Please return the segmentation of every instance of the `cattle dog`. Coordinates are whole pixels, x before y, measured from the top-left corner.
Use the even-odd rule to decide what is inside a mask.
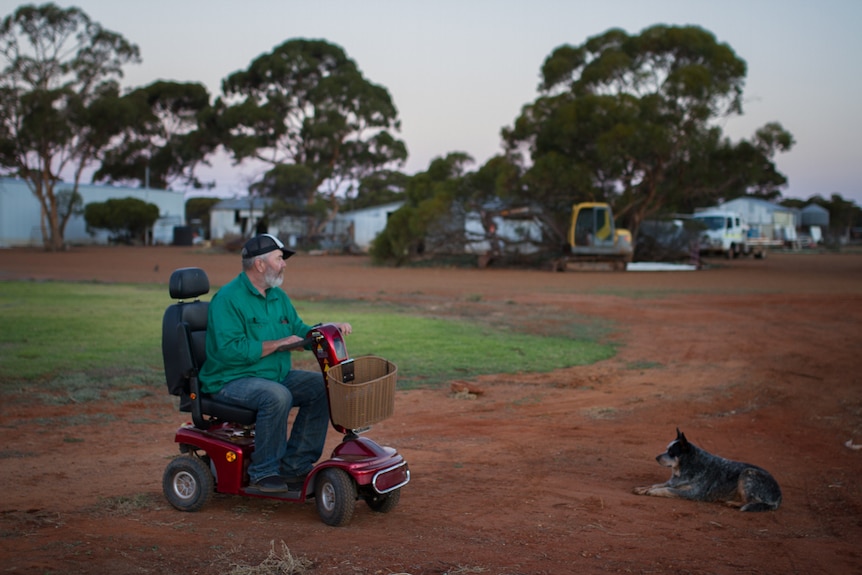
[[[776,510],[780,505],[782,496],[778,483],[767,471],[754,465],[726,459],[709,453],[693,444],[677,428],[677,438],[668,445],[667,451],[655,457],[659,464],[672,469],[671,477],[666,483],[633,488],[634,494],[712,502],[721,502],[744,511],[765,511]]]

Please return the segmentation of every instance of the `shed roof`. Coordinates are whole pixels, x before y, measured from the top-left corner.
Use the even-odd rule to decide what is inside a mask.
[[[215,204],[211,209],[218,210],[226,210],[249,209],[255,208],[260,209],[269,206],[273,200],[272,198],[251,197],[247,196],[225,199]]]
[[[722,203],[721,206],[724,206],[743,203],[751,204],[762,208],[771,212],[777,211],[786,212],[793,212],[797,211],[793,208],[782,206],[773,202],[759,198],[742,196]]]
[[[815,203],[811,203],[801,209],[802,212],[809,213],[815,213],[827,214],[829,213],[827,209],[820,205]]]

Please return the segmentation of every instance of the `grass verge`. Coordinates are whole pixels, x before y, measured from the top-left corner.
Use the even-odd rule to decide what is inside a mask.
[[[162,393],[161,322],[165,307],[171,303],[164,286],[55,282],[0,282],[0,306],[4,327],[0,335],[0,394],[25,390],[44,402],[81,402],[108,398],[120,402],[134,400],[152,392]],[[350,321],[355,331],[346,341],[352,356],[379,355],[399,365],[399,388],[440,385],[453,379],[463,379],[485,374],[552,371],[559,368],[590,364],[613,356],[615,348],[602,340],[612,327],[554,310],[533,309],[470,298],[446,309],[398,306],[380,302],[330,301],[296,301],[297,308],[306,322]],[[295,354],[298,367],[317,368],[310,354]]]

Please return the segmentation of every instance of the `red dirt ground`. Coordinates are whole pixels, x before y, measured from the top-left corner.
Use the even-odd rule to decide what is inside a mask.
[[[350,525],[338,529],[321,523],[312,502],[301,505],[218,495],[199,513],[176,512],[161,496],[161,471],[175,451],[173,432],[188,417],[174,411],[169,396],[158,394],[135,403],[90,403],[80,406],[0,407],[0,426],[6,433],[0,515],[0,570],[13,573],[222,574],[237,565],[259,565],[283,541],[294,555],[314,562],[310,573],[367,575],[482,573],[492,575],[591,573],[830,574],[862,572],[862,450],[851,449],[862,441],[862,255],[776,254],[765,260],[720,261],[700,272],[555,273],[539,271],[371,268],[363,257],[294,257],[284,286],[296,299],[343,297],[405,302],[424,308],[479,305],[493,313],[534,313],[541,318],[560,309],[614,322],[618,355],[602,363],[541,374],[487,376],[470,380],[486,392],[474,400],[458,399],[446,389],[398,391],[394,416],[375,426],[369,436],[398,449],[409,462],[413,476],[394,512],[380,515],[359,504]],[[778,512],[742,513],[722,505],[633,495],[632,487],[665,481],[670,473],[653,459],[673,437],[678,425],[695,444],[722,456],[751,462],[770,470],[782,487],[784,500]],[[164,246],[160,248],[80,248],[56,254],[24,250],[0,250],[0,279],[31,278],[166,283],[171,269],[184,266],[204,266],[216,286],[238,273],[239,257]],[[81,412],[112,413],[117,419],[57,431],[44,421]]]

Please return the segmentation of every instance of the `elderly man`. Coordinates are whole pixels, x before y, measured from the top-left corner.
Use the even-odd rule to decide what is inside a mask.
[[[300,318],[286,293],[280,287],[284,279],[285,260],[294,254],[276,236],[261,234],[249,240],[242,249],[242,272],[218,291],[210,302],[206,346],[207,358],[199,374],[203,393],[211,394],[219,400],[256,410],[255,449],[248,470],[252,489],[264,492],[281,492],[299,488],[322,452],[329,423],[327,397],[321,372],[292,369],[291,353],[283,350],[284,346],[301,341],[311,328]],[[294,405],[299,409],[287,440],[287,425],[289,412]],[[350,323],[337,323],[337,327],[346,335],[352,331]]]

